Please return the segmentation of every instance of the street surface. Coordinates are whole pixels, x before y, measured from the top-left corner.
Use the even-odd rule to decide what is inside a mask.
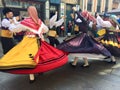
[[[120,90],[120,61],[118,57],[117,59],[117,64],[115,65],[110,64],[105,61],[95,60],[89,60],[90,64],[90,67],[86,68],[82,68],[81,66],[83,63],[82,58],[79,62],[76,68],[70,66],[69,62],[71,62],[73,59],[73,57],[69,56],[69,61],[67,64],[62,67],[59,68],[45,73],[41,75],[36,74],[36,80],[35,82],[31,84],[29,83],[29,79],[28,75],[17,75],[0,72],[0,90]],[[0,44],[0,56],[2,56],[2,49]],[[59,39],[61,42],[63,38],[59,38]]]

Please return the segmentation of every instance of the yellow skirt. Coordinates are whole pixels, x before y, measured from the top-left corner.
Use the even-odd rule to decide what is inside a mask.
[[[37,54],[38,48],[37,39],[36,37],[32,38],[34,37],[30,38],[25,36],[23,40],[17,45],[12,49],[5,55],[0,59],[0,70],[12,69],[23,68],[33,68],[37,65],[36,64],[32,57],[30,56],[35,56],[36,52]]]

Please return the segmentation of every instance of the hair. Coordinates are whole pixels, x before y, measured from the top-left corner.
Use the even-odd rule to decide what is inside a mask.
[[[6,8],[3,9],[3,14],[5,15],[10,12],[13,12],[11,9],[6,7]]]

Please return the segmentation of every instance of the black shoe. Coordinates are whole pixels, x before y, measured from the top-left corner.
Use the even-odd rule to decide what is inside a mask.
[[[73,65],[71,61],[69,64],[73,67],[76,67],[76,65]]]
[[[112,64],[116,64],[116,61],[109,61],[108,63]]]
[[[91,65],[83,66],[85,65],[81,65],[82,68],[87,68]]]
[[[35,82],[35,78],[34,80],[29,80],[30,85],[31,84]]]

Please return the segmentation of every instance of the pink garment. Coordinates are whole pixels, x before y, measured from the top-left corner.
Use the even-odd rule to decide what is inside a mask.
[[[38,23],[39,21],[39,25],[38,25],[34,22],[32,18],[28,18],[24,19],[22,22],[21,20],[21,24],[23,24],[23,25],[31,28],[35,30],[38,30],[42,23],[43,22],[39,19]]]
[[[95,17],[91,15],[88,11],[84,11],[81,13],[83,17],[94,22],[96,22],[96,21]]]
[[[38,30],[41,25],[42,21],[38,18],[38,13],[35,7],[34,6],[30,6],[28,9],[29,18],[27,18],[22,21],[21,20],[21,24],[22,24],[31,28],[35,30]]]

